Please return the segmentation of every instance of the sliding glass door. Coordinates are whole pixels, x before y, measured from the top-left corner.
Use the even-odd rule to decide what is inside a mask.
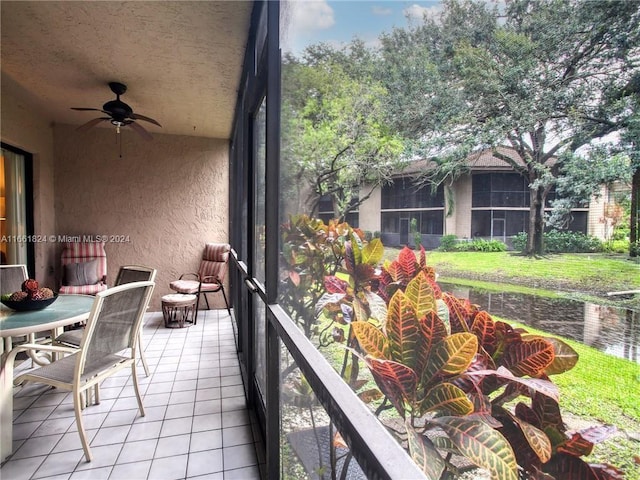
[[[0,264],[26,264],[30,272],[34,271],[33,258],[33,244],[30,240],[33,233],[32,180],[32,158],[28,153],[2,143],[0,162]]]

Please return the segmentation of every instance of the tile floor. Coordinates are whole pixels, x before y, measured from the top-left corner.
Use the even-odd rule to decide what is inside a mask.
[[[92,462],[86,462],[75,425],[71,394],[34,384],[16,390],[14,397],[14,454],[0,468],[0,479],[5,480],[42,479],[70,480],[85,479],[97,480],[260,479],[260,471],[264,469],[263,451],[254,417],[246,408],[240,371],[235,349],[231,320],[225,310],[200,311],[197,325],[180,329],[165,329],[161,312],[147,313],[143,333],[146,356],[152,374],[146,378],[141,363],[138,372],[147,416],[140,417],[129,370],[108,379],[101,385],[101,403],[84,410],[85,426],[94,458]]]

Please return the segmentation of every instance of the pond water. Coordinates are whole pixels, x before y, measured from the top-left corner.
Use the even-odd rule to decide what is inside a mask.
[[[581,342],[612,355],[640,363],[640,311],[601,305],[573,300],[550,298],[520,293],[492,292],[438,281],[443,291],[450,292],[458,298],[468,298],[471,303],[479,305],[481,309],[507,320],[517,321],[543,331]]]

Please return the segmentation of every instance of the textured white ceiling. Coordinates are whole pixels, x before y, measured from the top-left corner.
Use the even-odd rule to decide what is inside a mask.
[[[72,111],[70,107],[101,108],[104,103],[115,98],[107,84],[116,81],[126,84],[129,90],[120,98],[132,107],[134,112],[156,119],[162,124],[162,129],[146,122],[138,122],[150,132],[225,138],[229,138],[249,27],[252,1],[9,1],[1,0],[0,5],[1,27],[1,67],[3,76],[8,76],[31,95],[53,122],[80,125],[102,114],[98,112]]]

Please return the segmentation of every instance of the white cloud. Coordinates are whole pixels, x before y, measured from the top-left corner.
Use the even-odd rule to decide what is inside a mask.
[[[328,5],[326,0],[286,0],[281,3],[280,10],[280,44],[285,51],[293,52],[300,52],[313,36],[315,32],[326,30],[334,26],[336,22],[333,9]]]
[[[326,0],[288,0],[281,3],[281,46],[286,51],[301,51],[304,47],[313,37],[315,32],[329,29],[335,25],[334,10],[328,5]]]
[[[390,8],[387,8],[379,6],[373,6],[372,8],[372,12],[374,15],[385,16],[391,15],[394,11]]]
[[[332,8],[327,4],[326,0],[319,1],[306,1],[292,2],[291,5],[293,8],[292,22],[296,29],[303,32],[328,29],[335,24],[334,12]]]
[[[408,20],[413,20],[422,21],[425,16],[429,17],[433,17],[441,11],[441,6],[424,7],[417,4],[413,4],[403,10],[403,13]]]

